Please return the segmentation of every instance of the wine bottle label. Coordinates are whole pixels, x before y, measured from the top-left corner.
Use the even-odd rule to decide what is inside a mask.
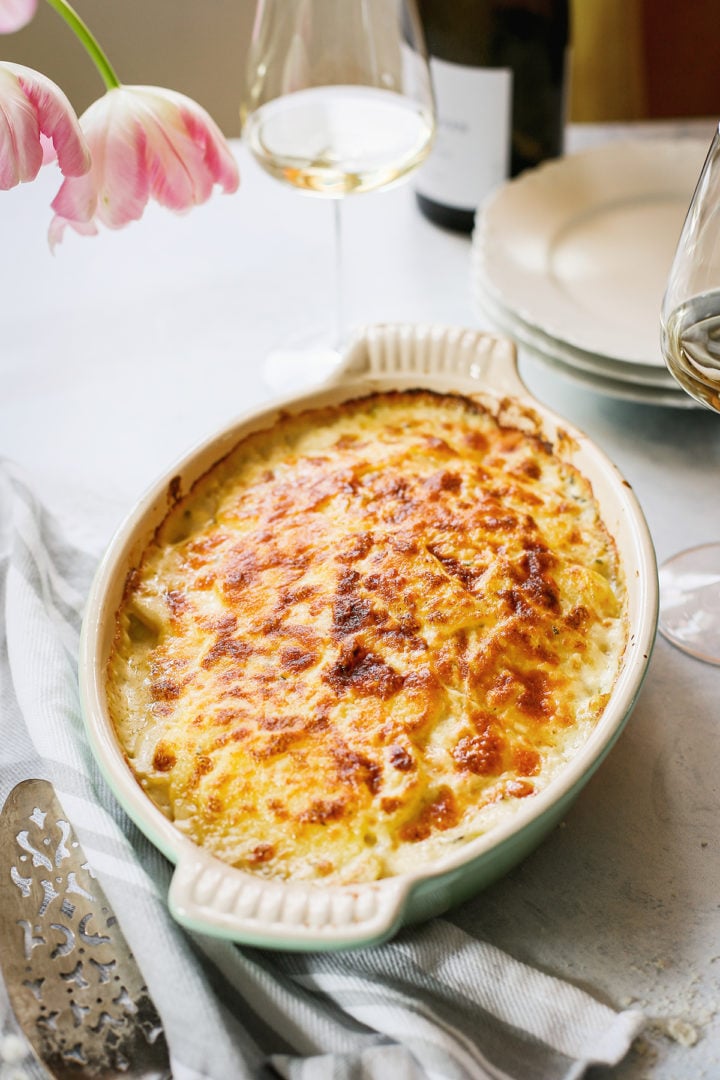
[[[415,187],[420,194],[441,204],[464,210],[474,210],[485,195],[509,176],[512,97],[512,73],[510,69],[481,69],[453,63],[432,57],[430,62],[437,106],[437,130],[432,152],[417,173]]]

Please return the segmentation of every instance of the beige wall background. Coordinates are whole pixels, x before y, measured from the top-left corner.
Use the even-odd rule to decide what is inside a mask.
[[[210,112],[228,136],[240,134],[239,107],[245,57],[255,6],[254,0],[74,0],[74,6],[98,39],[122,81],[128,84],[151,84],[170,87],[191,96]],[[104,87],[89,58],[59,16],[41,0],[34,21],[16,34],[0,37],[0,58],[22,63],[42,71],[61,85],[78,112],[102,94]]]
[[[571,0],[572,38],[569,114],[571,120],[599,121],[687,116],[720,116],[720,47],[719,0]],[[243,71],[256,0],[75,0],[75,7],[99,39],[123,82],[156,84],[180,90],[204,105],[229,137],[240,134],[239,105],[243,82]],[[34,22],[18,33],[0,38],[0,58],[35,66],[57,80],[80,112],[104,90],[91,62],[57,14],[41,0]]]

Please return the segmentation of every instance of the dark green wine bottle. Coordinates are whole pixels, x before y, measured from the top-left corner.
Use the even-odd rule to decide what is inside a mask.
[[[435,144],[429,158],[416,175],[415,188],[419,207],[430,220],[445,227],[470,233],[478,205],[491,190],[507,178],[562,153],[565,121],[567,53],[569,37],[568,0],[417,0],[426,36],[437,105],[438,125]]]

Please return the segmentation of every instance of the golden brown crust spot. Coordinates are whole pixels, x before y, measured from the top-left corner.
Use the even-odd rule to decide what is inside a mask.
[[[458,769],[467,771],[479,775],[493,775],[499,773],[502,768],[506,739],[497,732],[488,729],[480,733],[463,737],[452,750],[452,755]]]
[[[276,850],[274,845],[267,843],[261,843],[254,847],[247,857],[247,861],[252,865],[260,865],[268,862],[275,858]]]
[[[335,774],[338,781],[345,786],[353,788],[364,785],[372,795],[376,795],[381,789],[382,770],[380,765],[364,754],[353,750],[344,745],[339,745],[332,748],[331,752],[335,765]]]
[[[445,831],[457,825],[460,815],[453,792],[449,787],[443,786],[436,794],[430,803],[424,807],[415,819],[403,826],[400,830],[400,835],[403,840],[414,843],[427,839],[434,830]]]
[[[244,661],[252,651],[251,647],[247,642],[221,635],[201,661],[201,668],[209,669],[222,659],[228,659],[234,662]]]
[[[299,815],[298,820],[303,823],[324,825],[332,821],[336,821],[342,818],[345,812],[345,802],[339,799],[337,800],[314,800],[310,805],[308,809]]]
[[[358,640],[341,644],[337,659],[333,665],[323,673],[323,678],[339,696],[348,693],[363,696],[372,696],[387,700],[400,690],[404,681],[403,676],[377,654],[368,651]]]
[[[189,609],[189,601],[186,593],[178,589],[171,589],[166,594],[166,602],[170,611],[172,616],[177,617],[181,615]]]
[[[540,770],[542,761],[539,751],[535,749],[524,747],[518,747],[513,752],[513,764],[518,774],[522,777],[527,777],[537,775]]]
[[[415,761],[409,752],[403,747],[399,745],[392,745],[389,749],[389,756],[392,766],[396,769],[402,772],[407,772],[415,770],[417,766]]]
[[[153,767],[158,771],[163,773],[168,772],[175,766],[177,758],[174,750],[170,747],[163,743],[159,743],[153,756]]]
[[[515,798],[524,798],[535,793],[535,787],[531,782],[524,780],[513,780],[506,783],[503,790],[505,795]]]
[[[579,630],[583,628],[591,619],[591,613],[583,604],[576,607],[565,616],[565,624],[572,629]]]

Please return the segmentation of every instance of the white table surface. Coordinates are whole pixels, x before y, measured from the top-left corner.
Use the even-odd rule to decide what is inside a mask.
[[[270,395],[260,378],[263,355],[291,333],[329,321],[332,305],[332,212],[326,201],[301,196],[264,176],[238,145],[243,184],[235,196],[219,196],[182,218],[152,207],[141,223],[88,240],[69,233],[53,258],[47,253],[46,232],[58,177],[50,168],[35,183],[0,195],[0,231],[4,261],[0,319],[0,454],[18,462],[72,540],[98,553],[144,488],[196,442]],[[615,1070],[595,1070],[594,1077],[714,1080],[720,1070],[720,670],[688,658],[659,639],[641,698],[622,738],[557,831],[520,868],[485,893],[487,938],[519,959],[576,982],[618,1007],[637,1001],[655,1021],[636,1050]],[[521,355],[521,370],[530,391],[592,436],[624,472],[644,507],[660,560],[684,546],[720,538],[720,417],[708,412],[621,402],[592,392]],[[404,320],[487,326],[471,305],[469,277],[470,240],[436,228],[419,214],[409,185],[348,201],[344,207],[347,316],[351,323]],[[569,149],[619,132],[571,128]],[[697,127],[710,141],[710,122]]]

